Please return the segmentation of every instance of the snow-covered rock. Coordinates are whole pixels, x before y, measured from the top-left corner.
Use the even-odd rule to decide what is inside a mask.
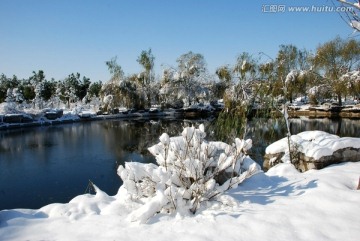
[[[8,123],[23,123],[32,122],[33,120],[34,119],[30,116],[26,114],[22,113],[13,113],[15,114],[10,114],[0,115],[1,116],[0,120],[0,124],[1,122]]]
[[[83,110],[77,115],[81,118],[91,118],[96,116],[96,112],[92,110]]]
[[[48,110],[44,110],[43,113],[44,117],[48,119],[49,120],[54,120],[62,117],[63,115],[63,110],[61,109],[46,109]]]
[[[264,157],[264,168],[267,169],[280,162],[290,162],[290,154],[292,157],[292,162],[299,170],[304,171],[311,169],[320,169],[329,165],[342,162],[351,161],[360,161],[360,138],[343,137],[343,138],[321,131],[306,131],[293,136],[292,134],[290,143],[291,143],[290,153],[289,154],[288,139],[284,138],[270,145],[266,149],[266,153]]]

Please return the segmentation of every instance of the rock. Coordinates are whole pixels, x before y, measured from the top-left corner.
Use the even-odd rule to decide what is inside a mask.
[[[264,159],[263,165],[263,169],[266,170],[270,169],[271,167],[276,165],[277,164],[281,163],[281,159],[285,153],[283,152],[278,152],[280,153],[270,154],[265,154]]]
[[[91,111],[84,111],[80,113],[79,112],[78,116],[83,119],[89,119],[96,116],[96,113]]]
[[[308,157],[303,154],[300,154],[300,158],[295,165],[297,169],[303,172],[312,169],[321,169],[327,166],[343,162],[353,162],[360,161],[360,148],[355,148],[349,147],[347,148],[339,149],[329,156],[324,156],[317,160],[311,157]]]
[[[360,161],[360,138],[340,137],[319,131],[312,131],[308,132],[304,132],[291,136],[292,149],[291,153],[292,159],[292,164],[300,171],[306,171],[312,169],[321,169],[327,166],[343,162],[353,162]],[[284,138],[270,145],[266,150],[264,158],[263,168],[266,170],[279,163],[285,161],[289,161],[289,153],[287,143],[287,138]]]
[[[63,110],[61,109],[57,110],[48,110],[44,112],[44,117],[48,119],[49,120],[55,120],[62,117],[63,115]]]
[[[3,116],[2,119],[4,123],[25,123],[32,122],[33,120],[30,116],[23,114],[7,114]]]

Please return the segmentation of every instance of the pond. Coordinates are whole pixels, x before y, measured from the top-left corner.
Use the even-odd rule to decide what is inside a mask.
[[[212,126],[212,121],[200,120],[196,121],[176,120],[139,121],[107,120],[51,126],[1,131],[0,136],[0,209],[27,208],[39,208],[47,204],[57,202],[67,202],[76,196],[85,193],[90,180],[103,190],[110,195],[116,194],[122,182],[116,172],[119,165],[123,165],[125,161],[134,161],[147,163],[156,161],[148,152],[147,148],[154,144],[158,143],[158,137],[165,132],[172,136],[180,134],[184,126],[197,125],[201,122],[208,126]],[[248,124],[246,137],[253,139],[253,147],[250,153],[253,159],[262,165],[262,159],[266,146],[284,136],[286,128],[282,119],[253,119]],[[360,137],[360,120],[340,119],[335,120],[325,119],[304,119],[291,119],[291,129],[293,134],[307,130],[322,130],[342,136],[349,136]],[[217,139],[209,127],[208,139],[213,140]]]

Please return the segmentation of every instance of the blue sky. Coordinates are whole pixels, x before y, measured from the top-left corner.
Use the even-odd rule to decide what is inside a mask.
[[[28,78],[34,70],[44,70],[47,78],[63,79],[69,74],[78,72],[94,81],[100,80],[106,81],[110,78],[105,62],[115,56],[126,74],[138,73],[141,69],[136,60],[142,50],[152,49],[155,59],[155,71],[160,75],[163,64],[175,66],[176,60],[180,55],[190,51],[203,54],[210,72],[214,72],[217,67],[226,64],[234,64],[237,56],[244,51],[256,55],[261,51],[275,58],[280,44],[293,44],[300,48],[315,50],[318,45],[334,38],[338,35],[343,38],[348,38],[352,31],[337,13],[323,12],[300,13],[288,12],[288,6],[333,6],[331,0],[298,0],[294,1],[262,0],[241,1],[237,0],[62,0],[0,0],[0,72],[10,76],[14,74],[21,78]],[[268,10],[269,5],[285,5],[285,12],[269,13],[263,12],[262,9]]]

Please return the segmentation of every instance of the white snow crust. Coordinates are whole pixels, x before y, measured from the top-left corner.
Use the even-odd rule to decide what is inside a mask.
[[[307,157],[312,157],[317,160],[324,156],[329,156],[333,154],[337,150],[349,147],[360,148],[360,138],[345,137],[341,138],[335,135],[330,134],[326,132],[320,131],[306,131],[300,133],[296,135],[291,135],[291,141],[292,145],[295,145],[298,150],[304,153]],[[288,141],[286,137],[276,142],[273,143],[266,148],[266,154],[274,154],[282,152],[288,152]]]
[[[356,190],[360,173],[360,162],[334,165],[321,170],[314,170],[303,173],[298,173],[291,164],[280,164],[272,168],[266,173],[261,172],[244,181],[239,187],[230,191],[219,200],[215,202],[210,202],[195,214],[182,214],[178,213],[173,215],[161,214],[151,218],[147,224],[141,224],[131,221],[131,215],[141,205],[133,202],[128,202],[121,187],[118,194],[114,196],[109,196],[97,188],[97,195],[87,194],[75,197],[70,203],[60,204],[51,204],[37,210],[28,210],[22,209],[6,210],[0,211],[0,240],[5,241],[32,240],[125,240],[129,241],[138,240],[157,241],[180,240],[236,240],[240,241],[245,240],[305,240],[338,240],[357,241],[360,235],[359,222],[360,204],[360,191]]]

